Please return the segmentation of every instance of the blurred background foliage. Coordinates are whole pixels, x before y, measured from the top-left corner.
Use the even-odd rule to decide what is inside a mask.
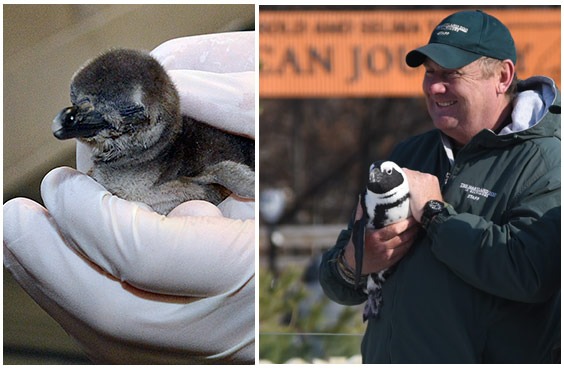
[[[260,269],[259,298],[260,307],[259,318],[260,359],[269,361],[273,363],[285,363],[294,358],[299,358],[310,362],[317,358],[326,359],[330,357],[351,357],[360,354],[360,342],[364,328],[358,308],[337,306],[321,293],[316,287],[304,282],[304,274],[302,268],[294,267],[286,267],[278,277],[274,277],[267,269]]]

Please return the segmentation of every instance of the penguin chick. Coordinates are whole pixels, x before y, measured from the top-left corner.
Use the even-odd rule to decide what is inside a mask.
[[[135,50],[115,49],[103,54],[89,62],[73,76],[70,88],[71,107],[64,108],[54,119],[52,128],[54,136],[61,140],[75,138],[89,146],[92,153],[93,168],[87,173],[112,193],[127,200],[142,202],[150,206],[158,213],[166,214],[181,203],[190,200],[205,200],[217,205],[232,192],[241,197],[254,199],[254,140],[225,132],[181,114],[178,94],[173,83],[162,66],[147,53]]]
[[[361,194],[360,199],[364,221],[353,230],[353,241],[355,248],[355,258],[356,265],[362,265],[362,258],[364,250],[364,232],[366,227],[370,229],[378,229],[410,217],[409,196],[409,187],[405,173],[396,163],[389,161],[377,161],[370,166],[368,181],[365,192]],[[382,286],[390,271],[386,269],[377,273],[370,274],[367,278],[367,286],[365,292],[369,295],[363,313],[363,320],[377,317],[382,303]],[[360,280],[360,268],[358,268],[356,281]]]

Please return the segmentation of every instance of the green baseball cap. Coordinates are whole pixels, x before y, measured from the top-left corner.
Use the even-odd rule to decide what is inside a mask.
[[[484,56],[501,60],[510,59],[516,65],[516,50],[513,38],[507,27],[494,17],[480,10],[472,10],[470,11],[461,11],[453,14],[444,19],[433,31],[428,44],[411,51],[406,56],[406,63],[411,67],[419,67],[428,57],[445,69],[458,69]]]

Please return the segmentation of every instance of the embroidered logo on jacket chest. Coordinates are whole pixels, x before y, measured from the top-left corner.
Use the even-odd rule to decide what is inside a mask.
[[[495,198],[497,195],[497,193],[485,188],[480,187],[471,185],[464,183],[460,183],[459,188],[466,192],[467,194],[466,198],[472,200],[477,201],[483,198],[490,198],[488,197]]]

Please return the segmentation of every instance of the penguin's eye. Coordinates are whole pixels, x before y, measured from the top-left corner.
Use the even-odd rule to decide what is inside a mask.
[[[67,125],[73,125],[76,119],[77,109],[77,108],[73,106],[74,107],[69,107],[64,110],[64,124]]]
[[[385,171],[387,175],[391,175],[392,173],[392,169],[386,169]]]

